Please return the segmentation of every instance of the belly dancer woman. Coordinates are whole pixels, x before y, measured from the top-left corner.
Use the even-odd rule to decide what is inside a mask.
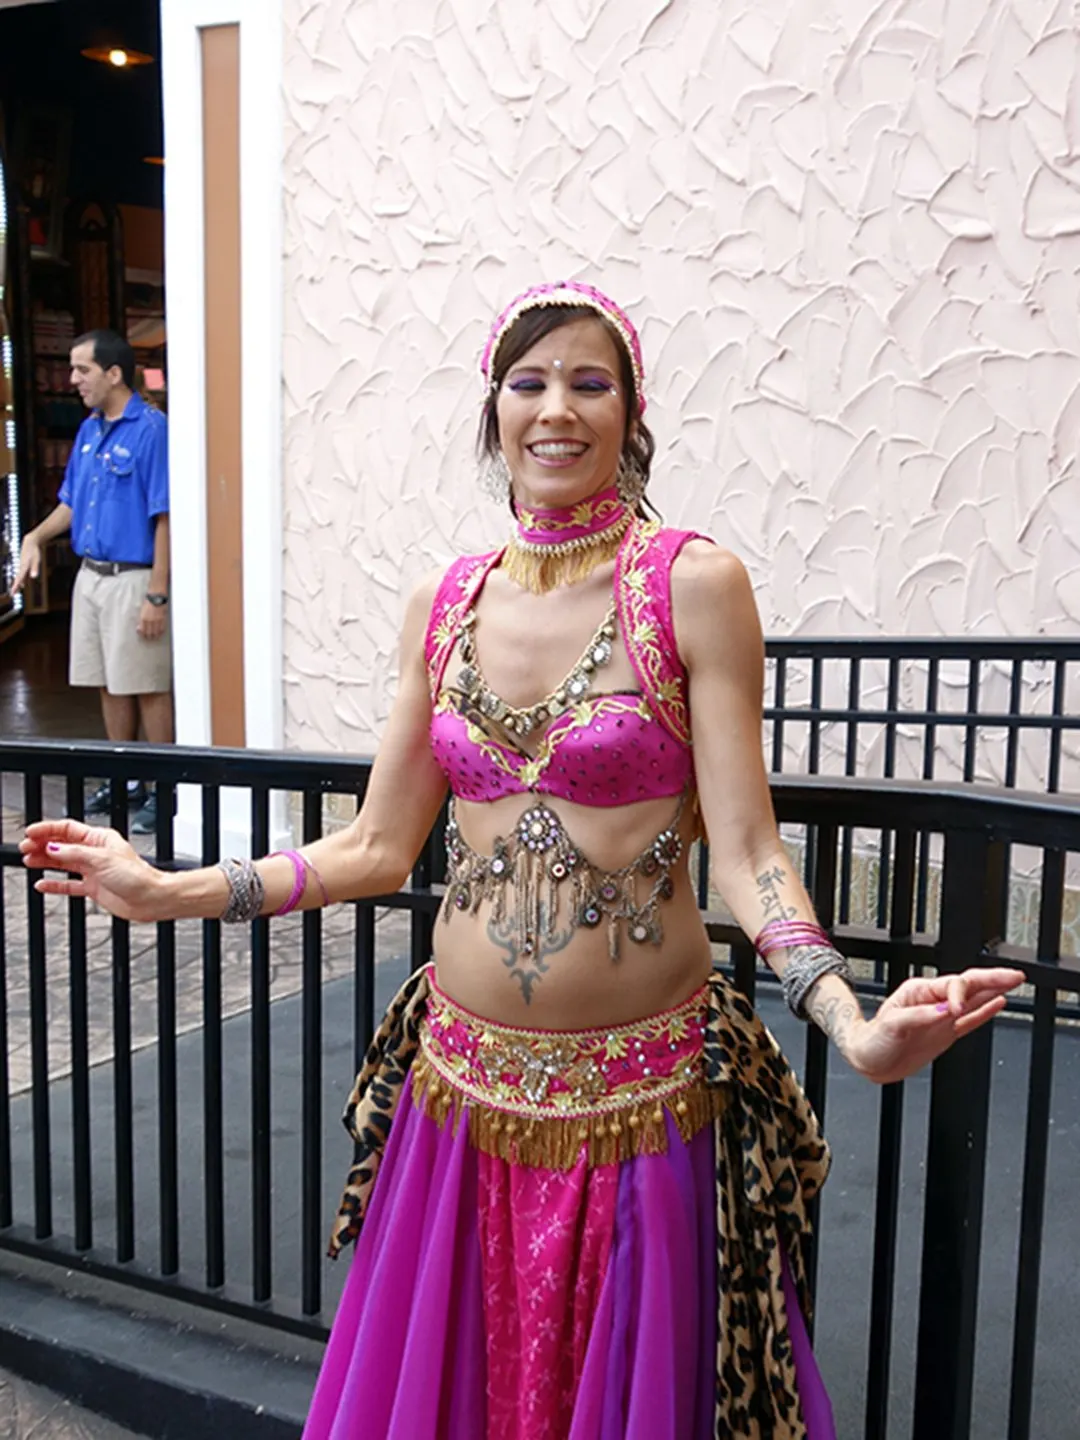
[[[65,820],[31,826],[22,847],[28,867],[75,874],[36,882],[44,893],[91,896],[118,915],[141,920],[202,916],[236,920],[386,892],[404,884],[449,788],[448,879],[433,961],[400,991],[371,1047],[346,1111],[358,1149],[330,1246],[358,1243],[306,1427],[311,1440],[703,1440],[709,1436],[833,1440],[833,1421],[804,1327],[807,1204],[825,1177],[828,1156],[814,1117],[778,1049],[749,1006],[715,973],[686,863],[694,835],[707,834],[715,884],[775,971],[795,1012],[822,1027],[855,1070],[880,1083],[907,1075],[996,1013],[1019,974],[989,969],[905,984],[867,1020],[777,835],[761,753],[762,641],[747,575],[737,558],[694,534],[660,528],[643,506],[652,455],[638,336],[624,312],[593,288],[561,283],[526,291],[497,318],[485,351],[481,446],[489,476],[508,496],[514,527],[502,551],[458,561],[411,597],[403,630],[400,689],[360,815],[351,829],[297,851],[178,875],[153,871],[116,833]]]

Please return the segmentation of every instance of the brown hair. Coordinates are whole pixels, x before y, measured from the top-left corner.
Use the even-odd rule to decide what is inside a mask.
[[[539,341],[562,326],[585,319],[596,321],[603,326],[613,339],[618,357],[623,393],[632,400],[626,406],[626,418],[622,452],[627,458],[635,462],[648,482],[655,449],[655,439],[644,421],[635,414],[636,385],[631,359],[619,331],[591,306],[550,305],[532,307],[522,313],[506,332],[499,344],[492,367],[490,387],[482,408],[477,439],[477,451],[481,458],[495,459],[500,450],[497,410],[498,392],[507,373]]]

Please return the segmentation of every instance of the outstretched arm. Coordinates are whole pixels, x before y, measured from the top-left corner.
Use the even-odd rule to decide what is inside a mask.
[[[680,653],[688,669],[696,777],[710,848],[713,879],[741,927],[752,937],[775,919],[814,921],[812,904],[784,849],[776,825],[762,753],[763,642],[747,572],[734,555],[701,542],[691,542],[677,559],[672,578],[675,623]],[[813,986],[806,1003],[807,1013],[834,1042],[854,1069],[883,1084],[914,1072],[1002,1009],[1006,993],[1022,981],[1021,971],[977,968],[956,975],[906,981],[868,1022],[852,989],[838,975],[826,975]],[[796,952],[781,950],[767,958],[779,976]]]
[[[436,818],[445,792],[445,781],[432,756],[429,743],[430,704],[423,659],[423,636],[436,581],[424,583],[410,599],[402,636],[400,690],[381,744],[362,808],[351,826],[302,849],[321,877],[331,902],[393,892],[405,882]],[[20,846],[26,867],[44,872],[66,870],[63,879],[45,872],[35,885],[42,893],[91,897],[117,916],[138,921],[221,916],[229,897],[227,880],[217,866],[171,874],[154,869],[117,832],[65,819],[30,825]],[[262,914],[270,914],[288,900],[294,885],[294,867],[286,856],[261,859],[257,867],[266,888]],[[310,909],[323,903],[319,886],[309,873],[301,907]]]

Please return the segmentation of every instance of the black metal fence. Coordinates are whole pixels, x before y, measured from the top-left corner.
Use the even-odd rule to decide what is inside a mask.
[[[794,637],[767,641],[766,706],[766,749],[772,772],[972,782],[1053,794],[1063,790],[1080,791],[1080,639],[809,638]],[[1000,932],[1021,943],[1032,943],[1034,921],[1029,912],[1023,921],[1011,899],[1026,886],[1006,851],[1004,882],[1000,888]],[[932,872],[940,863],[929,840],[917,844],[915,922],[920,931],[933,924]],[[858,918],[852,911],[852,875],[858,839],[850,828],[841,834],[836,916],[845,925]],[[883,873],[873,923],[884,927],[891,839],[885,832],[879,837],[877,862]],[[812,836],[805,856],[808,873],[814,864]]]
[[[338,1104],[373,1026],[378,994],[394,967],[376,963],[378,912],[407,913],[406,968],[427,960],[439,898],[440,855],[434,840],[420,859],[409,891],[341,908],[332,944],[347,951],[347,978],[327,986],[324,971],[332,917],[312,912],[291,922],[258,920],[244,938],[243,995],[230,1019],[227,991],[237,980],[218,921],[168,923],[151,930],[89,914],[81,900],[47,904],[22,873],[11,828],[0,841],[0,1246],[304,1334],[323,1335],[335,1293],[322,1259],[327,1222],[346,1155],[336,1133]],[[949,970],[1005,958],[1023,967],[1031,988],[1030,1059],[1009,1400],[1008,1440],[1029,1438],[1038,1342],[1039,1286],[1059,993],[1080,989],[1074,893],[1066,883],[1080,853],[1080,810],[1076,800],[940,783],[780,776],[773,787],[778,816],[802,836],[810,884],[821,917],[853,959],[868,962],[865,989],[881,993],[927,965]],[[986,1030],[960,1044],[934,1067],[926,1147],[914,1406],[911,1433],[921,1440],[961,1440],[970,1433],[988,1127],[991,1123],[992,1031]],[[178,784],[200,788],[203,863],[219,858],[223,787],[248,791],[252,853],[269,849],[272,794],[288,793],[306,843],[321,834],[328,794],[363,795],[368,766],[336,757],[1,743],[0,765],[11,826],[63,805],[78,817],[89,775],[113,781],[113,824],[126,824],[124,779],[154,779],[160,788],[156,862],[174,862],[171,809]],[[864,1347],[867,1440],[884,1440],[889,1408],[905,1086],[879,1091],[870,1333]],[[1020,947],[1004,937],[1009,851],[1033,855],[1035,943]],[[844,861],[867,835],[878,858],[872,923],[847,922],[841,914]],[[758,976],[750,945],[722,916],[706,917],[740,987],[752,996]],[[825,1039],[811,1028],[800,1060],[812,1101],[824,1113],[830,1092]],[[187,1033],[178,1022],[177,997],[184,954],[192,955],[199,995],[197,1025]],[[273,1004],[274,978],[286,937],[297,953],[297,992],[283,1005]],[[940,899],[918,916],[920,855],[932,853],[940,874]],[[155,991],[151,1032],[132,1036],[133,996],[150,979]],[[106,1053],[94,1048],[102,1017],[93,996],[104,975],[108,990]],[[11,1064],[25,1038],[22,1079],[13,1084]],[[289,1005],[296,1034],[274,1028]]]
[[[1080,787],[1080,639],[793,638],[767,640],[766,741],[773,773],[833,774],[972,781],[1047,793]],[[1062,784],[1062,776],[1071,766],[1072,784]],[[1071,755],[1064,742],[1072,737]]]

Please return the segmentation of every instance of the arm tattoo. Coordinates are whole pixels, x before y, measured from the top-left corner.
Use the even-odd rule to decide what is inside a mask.
[[[814,984],[804,1003],[806,1015],[834,1042],[841,1053],[846,1055],[851,1030],[863,1017],[858,1001],[850,991],[846,995],[822,994],[818,985]],[[764,923],[774,920],[788,920],[798,917],[797,907],[785,907],[781,891],[788,881],[788,876],[781,867],[775,866],[755,877]],[[814,947],[805,944],[787,947],[787,964],[802,959],[811,953]]]
[[[533,987],[549,970],[548,957],[565,949],[577,932],[577,924],[571,923],[548,934],[546,908],[541,901],[538,916],[538,934],[523,945],[516,917],[505,916],[497,922],[493,915],[487,925],[487,935],[494,947],[502,953],[501,957],[511,976],[518,984],[526,1004],[531,1003]]]
[[[778,865],[757,875],[756,881],[763,925],[778,920],[789,920],[797,918],[799,912],[795,906],[785,906],[780,891],[787,885],[788,876]],[[790,960],[801,958],[812,948],[805,945],[797,945],[786,948]]]
[[[785,907],[780,891],[785,884],[787,877],[779,865],[756,876],[756,882],[762,915],[763,923],[794,918],[798,911],[793,907]]]
[[[816,985],[811,991],[806,1003],[806,1013],[834,1042],[843,1055],[852,1026],[861,1018],[862,1013],[855,996],[823,996],[818,994]]]

